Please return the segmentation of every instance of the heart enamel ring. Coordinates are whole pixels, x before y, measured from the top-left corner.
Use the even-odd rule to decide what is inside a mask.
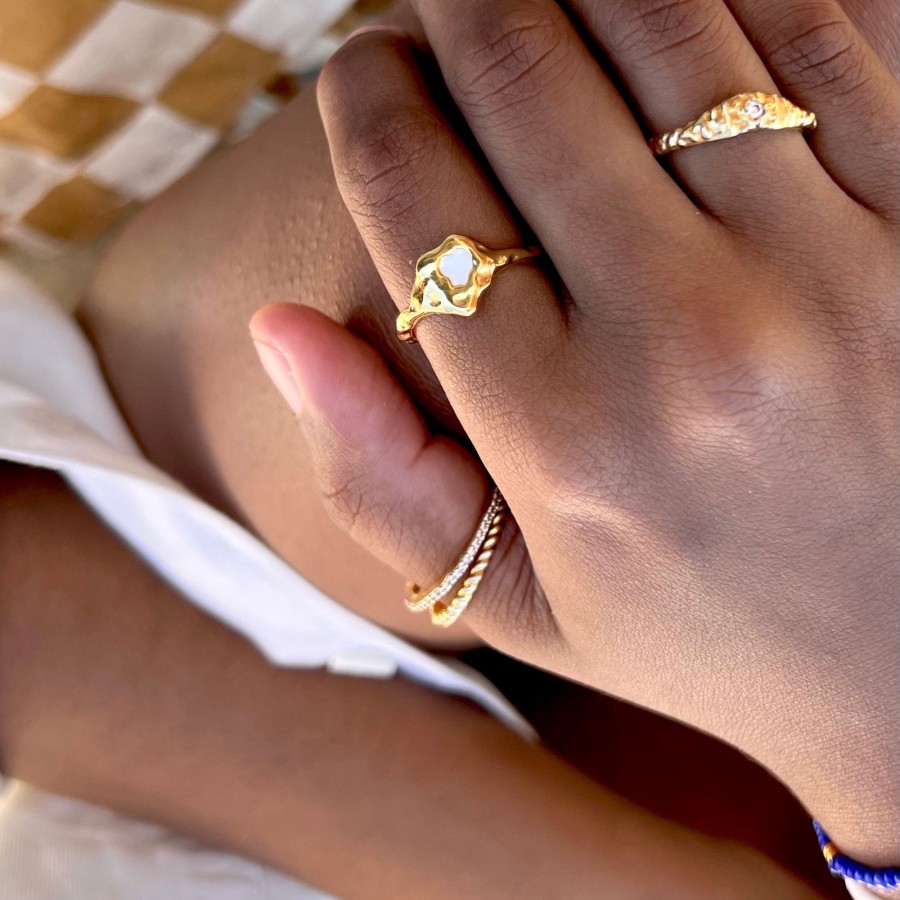
[[[696,119],[674,130],[655,137],[649,144],[656,155],[664,155],[679,149],[736,137],[756,130],[813,129],[817,123],[815,114],[801,108],[780,95],[763,92],[749,92],[732,96]]]
[[[509,265],[534,259],[540,251],[530,248],[518,248],[493,250],[466,236],[454,234],[446,238],[440,246],[422,255],[417,262],[415,279],[408,307],[399,314],[396,325],[399,340],[412,343],[416,341],[416,327],[423,317],[436,314],[469,317],[475,313],[480,299],[489,287],[496,272]]]

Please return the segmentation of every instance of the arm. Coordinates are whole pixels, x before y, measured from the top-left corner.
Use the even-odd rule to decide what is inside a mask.
[[[399,680],[377,682],[271,668],[248,644],[178,598],[128,552],[54,476],[8,467],[0,469],[0,752],[7,773],[47,789],[126,811],[254,857],[344,896],[595,896],[600,884],[616,896],[806,897],[809,892],[760,857],[664,823],[607,793],[470,706]]]

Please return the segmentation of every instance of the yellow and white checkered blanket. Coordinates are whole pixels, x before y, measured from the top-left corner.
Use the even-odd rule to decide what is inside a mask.
[[[65,247],[71,242],[90,242],[135,206],[159,193],[197,163],[228,131],[247,104],[281,69],[309,65],[330,46],[323,37],[342,15],[349,26],[379,3],[370,0],[348,15],[352,0],[0,0],[0,243],[41,252]]]

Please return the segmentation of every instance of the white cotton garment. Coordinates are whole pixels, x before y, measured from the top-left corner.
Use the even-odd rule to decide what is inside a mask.
[[[209,848],[162,828],[72,799],[51,795],[19,783],[12,786],[0,806],[0,900],[330,900],[331,896],[259,864]]]
[[[534,734],[517,712],[484,678],[466,667],[431,656],[351,612],[314,587],[249,532],[203,502],[141,456],[111,398],[91,349],[72,319],[13,270],[0,264],[0,459],[57,471],[104,521],[185,598],[249,638],[270,661],[284,666],[328,669],[338,675],[386,678],[399,674],[439,690],[468,697],[528,739]],[[324,896],[311,888],[233,856],[196,845],[159,828],[66,798],[51,797],[23,785],[13,785],[0,800],[0,900],[297,900]]]

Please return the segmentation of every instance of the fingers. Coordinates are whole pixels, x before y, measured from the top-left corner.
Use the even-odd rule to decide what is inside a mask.
[[[346,203],[398,308],[407,307],[417,258],[453,233],[465,234],[496,250],[521,244],[521,235],[484,173],[436,107],[417,68],[409,42],[395,34],[370,32],[350,41],[326,66],[319,83],[320,104],[331,148],[338,184]],[[500,272],[480,302],[476,319],[431,315],[418,326],[418,336],[465,430],[477,445],[490,435],[494,458],[484,460],[499,481],[513,460],[504,450],[504,436],[542,386],[542,373],[564,353],[565,322],[547,278],[535,266],[517,265]]]
[[[443,576],[442,564],[455,558],[485,506],[488,488],[481,466],[456,441],[432,435],[410,399],[373,348],[318,311],[294,304],[277,304],[260,309],[251,322],[251,333],[268,373],[299,419],[309,442],[322,495],[332,516],[355,540],[402,574],[428,584]]]
[[[407,394],[374,349],[316,310],[293,304],[276,304],[260,309],[251,322],[251,333],[267,372],[295,413],[309,445],[323,499],[331,515],[363,547],[407,578],[428,586],[440,581],[459,559],[487,505],[489,490],[482,466],[459,443],[431,433]],[[464,621],[485,638],[502,640],[507,648],[540,632],[545,642],[554,631],[551,614],[533,576],[526,550],[514,522],[509,521]]]
[[[789,4],[779,0],[730,0],[735,15],[755,44],[782,90],[803,107],[817,112],[819,125],[810,137],[817,155],[833,178],[850,194],[872,209],[896,218],[900,209],[900,169],[897,145],[900,134],[900,100],[897,83],[882,60],[854,26],[837,0],[798,0]]]
[[[658,134],[678,128],[735,94],[751,91],[777,92],[776,86],[765,65],[722,0],[573,0],[572,4],[623,79],[650,132]],[[777,218],[771,214],[782,204],[795,212],[797,183],[828,190],[828,180],[819,169],[800,135],[790,132],[767,132],[678,151],[666,163],[699,202],[725,223],[765,222],[767,229],[777,227]],[[766,186],[762,191],[755,188],[761,181]]]
[[[641,130],[621,96],[592,57],[558,4],[552,0],[493,0],[489,3],[466,0],[416,0],[415,6],[454,99],[508,194],[533,228],[573,293],[583,286],[572,282],[588,257],[598,266],[639,235],[667,232],[669,225],[690,224],[696,210],[654,161]],[[667,210],[667,221],[658,216],[660,208]]]
[[[895,0],[842,0],[841,6],[867,42],[872,46],[891,74],[896,79],[900,79],[900,7]]]

